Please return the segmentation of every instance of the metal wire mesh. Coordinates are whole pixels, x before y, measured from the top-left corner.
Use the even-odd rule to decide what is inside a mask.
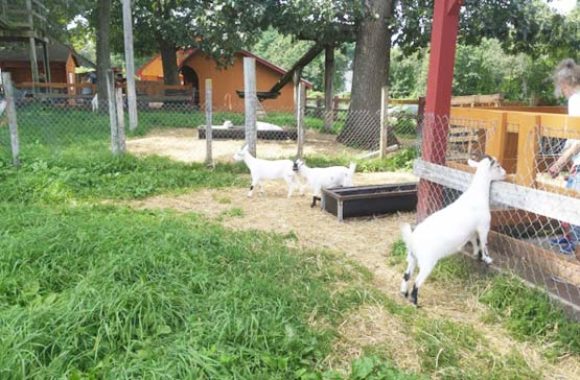
[[[474,172],[467,164],[467,159],[481,157],[484,153],[495,156],[508,174],[506,180],[492,185],[491,198],[491,229],[488,239],[490,253],[497,267],[516,274],[525,280],[546,290],[576,314],[580,311],[580,181],[578,166],[580,156],[576,156],[564,164],[553,165],[580,139],[580,133],[563,129],[562,118],[541,118],[518,115],[491,113],[491,117],[456,117],[445,119],[426,116],[423,140],[420,155],[423,160],[441,164],[417,170],[422,178],[431,180],[422,184],[424,191],[420,191],[418,217],[422,218],[431,213],[454,202],[466,189],[471,179],[470,174]]]

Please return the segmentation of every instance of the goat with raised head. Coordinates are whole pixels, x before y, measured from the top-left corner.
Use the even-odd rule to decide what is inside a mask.
[[[312,190],[312,196],[313,198],[311,207],[315,207],[316,200],[320,200],[322,193],[322,189],[334,187],[344,187],[353,185],[353,178],[356,167],[356,163],[351,163],[349,167],[337,166],[322,168],[309,168],[302,159],[297,159],[294,163],[294,171],[298,172],[302,177],[306,179],[308,185]]]
[[[292,195],[294,188],[298,186],[296,175],[293,170],[293,162],[290,160],[265,160],[256,158],[252,156],[247,145],[244,145],[241,150],[234,154],[234,160],[239,161],[244,161],[246,165],[250,170],[252,181],[248,195],[249,198],[253,195],[253,191],[256,186],[260,186],[260,193],[264,193],[262,182],[265,180],[270,180],[281,179],[285,180],[288,186],[288,198]]]
[[[401,284],[401,293],[408,298],[408,284],[417,264],[420,269],[411,293],[411,300],[416,306],[418,301],[418,291],[432,271],[439,260],[458,252],[467,242],[471,242],[474,251],[485,264],[491,264],[492,260],[488,255],[487,240],[490,227],[491,216],[489,203],[491,182],[504,179],[506,172],[495,159],[486,155],[480,162],[468,160],[469,166],[477,168],[469,188],[453,203],[429,216],[412,231],[411,226],[406,223],[401,226],[402,236],[407,248],[407,259],[408,265]]]

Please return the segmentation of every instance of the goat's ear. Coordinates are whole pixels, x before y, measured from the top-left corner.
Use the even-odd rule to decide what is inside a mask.
[[[475,161],[471,159],[467,159],[469,160],[467,162],[470,167],[472,167],[477,168],[478,166],[478,162]]]

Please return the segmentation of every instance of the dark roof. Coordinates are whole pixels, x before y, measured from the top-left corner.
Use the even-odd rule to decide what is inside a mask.
[[[71,54],[79,66],[92,67],[97,67],[93,62],[77,53],[73,48],[61,43],[53,41],[48,46],[48,50],[49,60],[52,62],[61,62],[65,63],[68,58],[69,54]],[[0,49],[0,61],[30,61],[28,46],[21,45],[13,49],[10,48]],[[38,61],[43,61],[43,51],[42,47],[37,47],[37,57]]]

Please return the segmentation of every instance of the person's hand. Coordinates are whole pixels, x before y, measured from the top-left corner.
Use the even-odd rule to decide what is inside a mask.
[[[560,172],[562,168],[560,164],[557,162],[550,166],[550,167],[548,170],[549,173],[552,178],[556,178]]]

